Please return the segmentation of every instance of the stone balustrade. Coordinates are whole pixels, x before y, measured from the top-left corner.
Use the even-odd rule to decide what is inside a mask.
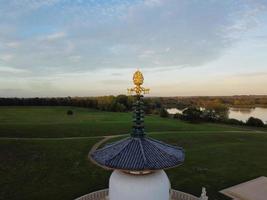
[[[172,189],[171,192],[171,200],[201,200],[201,199],[193,195],[186,193],[176,190]]]
[[[76,199],[74,200],[108,200],[108,189],[104,189],[102,190],[101,190],[87,194]],[[171,189],[171,200],[202,200],[202,199],[193,195],[176,190]]]

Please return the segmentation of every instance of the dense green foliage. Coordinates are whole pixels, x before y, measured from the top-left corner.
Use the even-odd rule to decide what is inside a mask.
[[[200,110],[202,109],[195,107],[188,107],[180,114],[178,113],[173,115],[173,118],[191,122],[212,122],[228,124],[237,125],[249,126],[258,127],[264,127],[265,125],[262,120],[257,118],[251,117],[246,121],[248,122],[244,122],[240,120],[228,118],[228,109],[226,108],[221,108],[219,111],[214,109],[208,109],[208,108]],[[165,116],[166,117],[169,115]]]
[[[264,125],[263,121],[257,118],[251,117],[247,120],[246,125],[251,126],[260,127],[264,127]]]
[[[93,191],[107,187],[110,173],[92,164],[87,157],[89,150],[100,138],[77,137],[73,138],[60,138],[66,136],[94,136],[129,133],[131,126],[131,113],[121,113],[105,112],[89,109],[69,107],[0,107],[0,135],[7,137],[34,137],[30,139],[25,138],[17,139],[0,138],[0,199],[14,200],[18,199],[22,200],[45,199],[61,200],[72,199]],[[204,123],[194,124],[168,118],[162,118],[155,116],[147,116],[145,124],[147,132],[149,132],[151,137],[160,139],[172,144],[185,147],[186,159],[183,165],[173,169],[167,170],[173,188],[198,195],[200,194],[202,186],[206,186],[210,199],[224,200],[226,198],[219,194],[219,190],[259,176],[267,176],[267,138],[266,129],[262,129],[262,132],[244,129],[238,126],[234,127],[218,124],[210,124]],[[65,114],[67,110],[73,110],[75,114],[71,117]]]
[[[245,123],[243,121],[231,118],[226,120],[223,122],[227,124],[238,125],[245,125]]]
[[[202,111],[199,109],[194,107],[191,107],[187,108],[187,109],[183,111],[181,118],[181,119],[186,120],[192,122],[197,122],[202,120]]]
[[[216,110],[216,108],[207,108],[203,109],[196,107],[191,106],[183,110],[182,114],[176,114],[172,117],[174,118],[183,120],[191,122],[225,122],[228,118],[228,108],[226,107],[223,108],[225,109],[220,108],[219,110]]]
[[[170,108],[175,108],[182,109],[193,106],[201,107],[210,109],[211,108],[218,112],[225,109],[224,107],[230,107],[228,106],[239,107],[246,107],[263,106],[267,106],[267,95],[244,95],[242,96],[228,96],[204,97],[161,97],[152,97],[144,98],[146,107],[146,113],[157,112],[161,107]],[[74,106],[92,108],[109,111],[121,111],[130,110],[133,102],[133,97],[124,95],[112,96],[87,97],[64,97],[42,98],[0,98],[0,106]]]
[[[235,96],[206,96],[184,97],[167,97],[151,98],[155,101],[159,101],[165,106],[170,108],[175,107],[179,109],[183,109],[188,107],[191,106],[197,106],[206,108],[207,107],[213,104],[219,104],[224,106],[241,107],[249,107],[262,106],[266,107],[267,105],[267,96],[265,95],[243,95],[239,96],[237,95]]]
[[[110,96],[88,97],[69,97],[47,98],[0,98],[0,106],[71,106],[91,108],[107,111],[120,112],[127,111],[131,110],[133,101],[133,97],[131,96],[122,95],[114,96]]]

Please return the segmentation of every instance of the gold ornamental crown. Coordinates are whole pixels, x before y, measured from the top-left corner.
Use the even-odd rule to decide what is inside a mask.
[[[128,93],[130,94],[135,93],[138,95],[141,95],[142,93],[144,94],[148,94],[150,89],[147,89],[140,86],[143,84],[144,80],[143,74],[138,70],[134,73],[133,78],[133,82],[135,86],[134,88],[128,89]]]
[[[142,85],[144,80],[143,75],[138,69],[134,74],[133,77],[133,81],[135,85]]]

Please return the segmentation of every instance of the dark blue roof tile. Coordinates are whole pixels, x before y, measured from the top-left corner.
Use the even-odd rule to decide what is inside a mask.
[[[95,151],[90,155],[93,160],[100,165],[106,168],[128,170],[136,171],[145,170],[155,170],[174,167],[180,164],[184,161],[184,151],[182,148],[166,144],[157,140],[151,138],[145,137],[130,137],[111,144],[109,144],[102,148]]]

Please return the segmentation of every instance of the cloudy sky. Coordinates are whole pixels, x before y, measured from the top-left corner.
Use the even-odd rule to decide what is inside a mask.
[[[132,74],[138,68],[145,74],[145,86],[150,87],[152,96],[217,95],[252,94],[267,94],[267,0],[129,0],[0,0],[0,97],[67,96],[85,96],[126,94],[126,88],[131,87]]]

